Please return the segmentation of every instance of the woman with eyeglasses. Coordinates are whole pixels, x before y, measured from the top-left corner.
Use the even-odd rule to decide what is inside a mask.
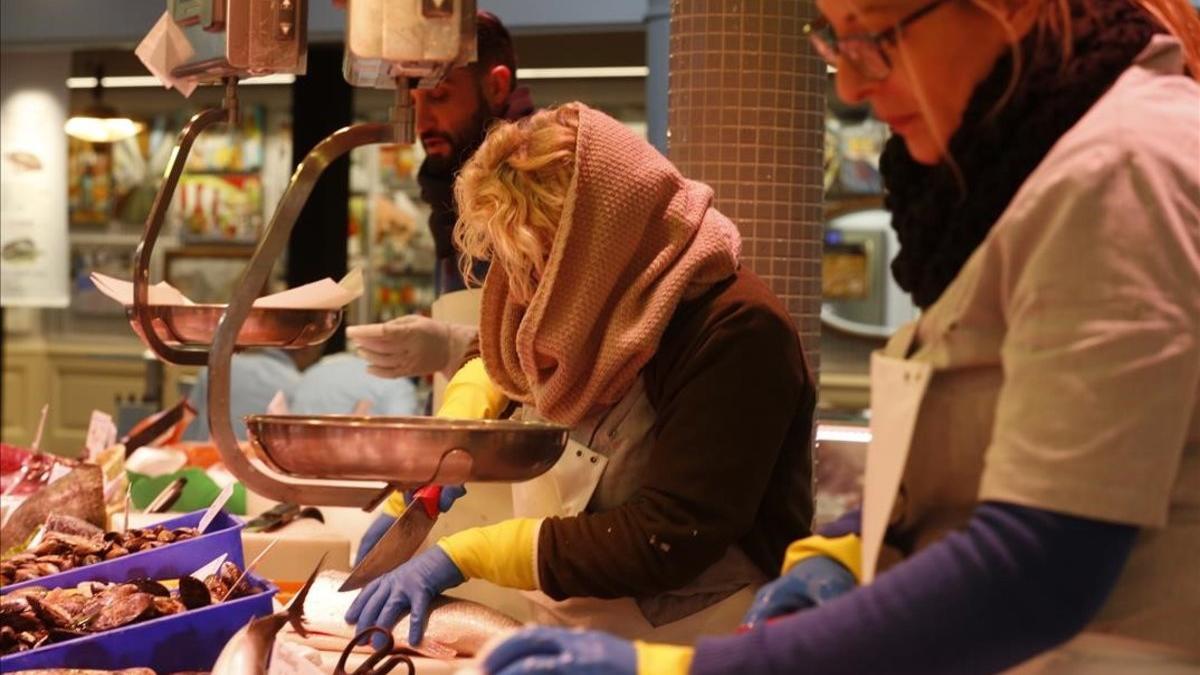
[[[779,578],[760,589],[740,635],[702,639],[694,649],[623,641],[602,633],[532,628],[499,643],[482,661],[488,673],[989,673],[1200,673],[1200,83],[1200,18],[1186,0],[816,0],[823,19],[804,27],[814,48],[837,70],[838,96],[851,103],[869,103],[894,132],[880,161],[901,249],[892,272],[924,312],[872,357],[872,427],[863,510],[790,547]]]

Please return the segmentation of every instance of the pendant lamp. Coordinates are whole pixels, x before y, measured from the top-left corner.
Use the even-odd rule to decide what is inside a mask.
[[[93,91],[93,99],[90,105],[68,119],[65,125],[65,132],[73,137],[94,143],[112,143],[135,136],[143,130],[145,124],[119,114],[113,107],[103,102],[103,69],[98,67],[96,77],[96,85]]]

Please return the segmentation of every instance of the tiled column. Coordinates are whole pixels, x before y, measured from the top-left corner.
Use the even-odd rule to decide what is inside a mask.
[[[669,69],[670,40],[669,36],[670,0],[648,0],[645,22],[646,26],[646,59],[648,70],[645,87],[646,95],[646,116],[648,140],[661,152],[667,153],[667,144]]]
[[[795,321],[814,371],[819,364],[822,171],[825,77],[825,64],[812,53],[801,33],[802,24],[816,13],[810,0],[672,0],[670,26],[669,156],[686,176],[710,184],[716,192],[716,207],[736,222],[743,236],[743,263],[765,279],[785,303]]]

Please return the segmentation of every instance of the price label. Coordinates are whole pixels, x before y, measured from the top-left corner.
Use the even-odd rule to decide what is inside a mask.
[[[87,451],[87,458],[90,460],[105,449],[115,444],[117,437],[117,430],[111,416],[95,409],[91,416],[85,442],[85,447]]]

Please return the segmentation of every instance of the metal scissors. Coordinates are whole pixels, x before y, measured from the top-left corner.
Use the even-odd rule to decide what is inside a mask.
[[[378,626],[372,626],[355,636],[344,649],[334,671],[334,675],[387,675],[401,663],[407,665],[407,675],[415,675],[415,667],[412,661],[408,656],[401,654],[391,654],[395,646],[393,638],[390,632]],[[353,671],[347,672],[345,668],[346,661],[355,647],[366,642],[377,631],[385,636],[385,645],[375,648],[373,653]]]

